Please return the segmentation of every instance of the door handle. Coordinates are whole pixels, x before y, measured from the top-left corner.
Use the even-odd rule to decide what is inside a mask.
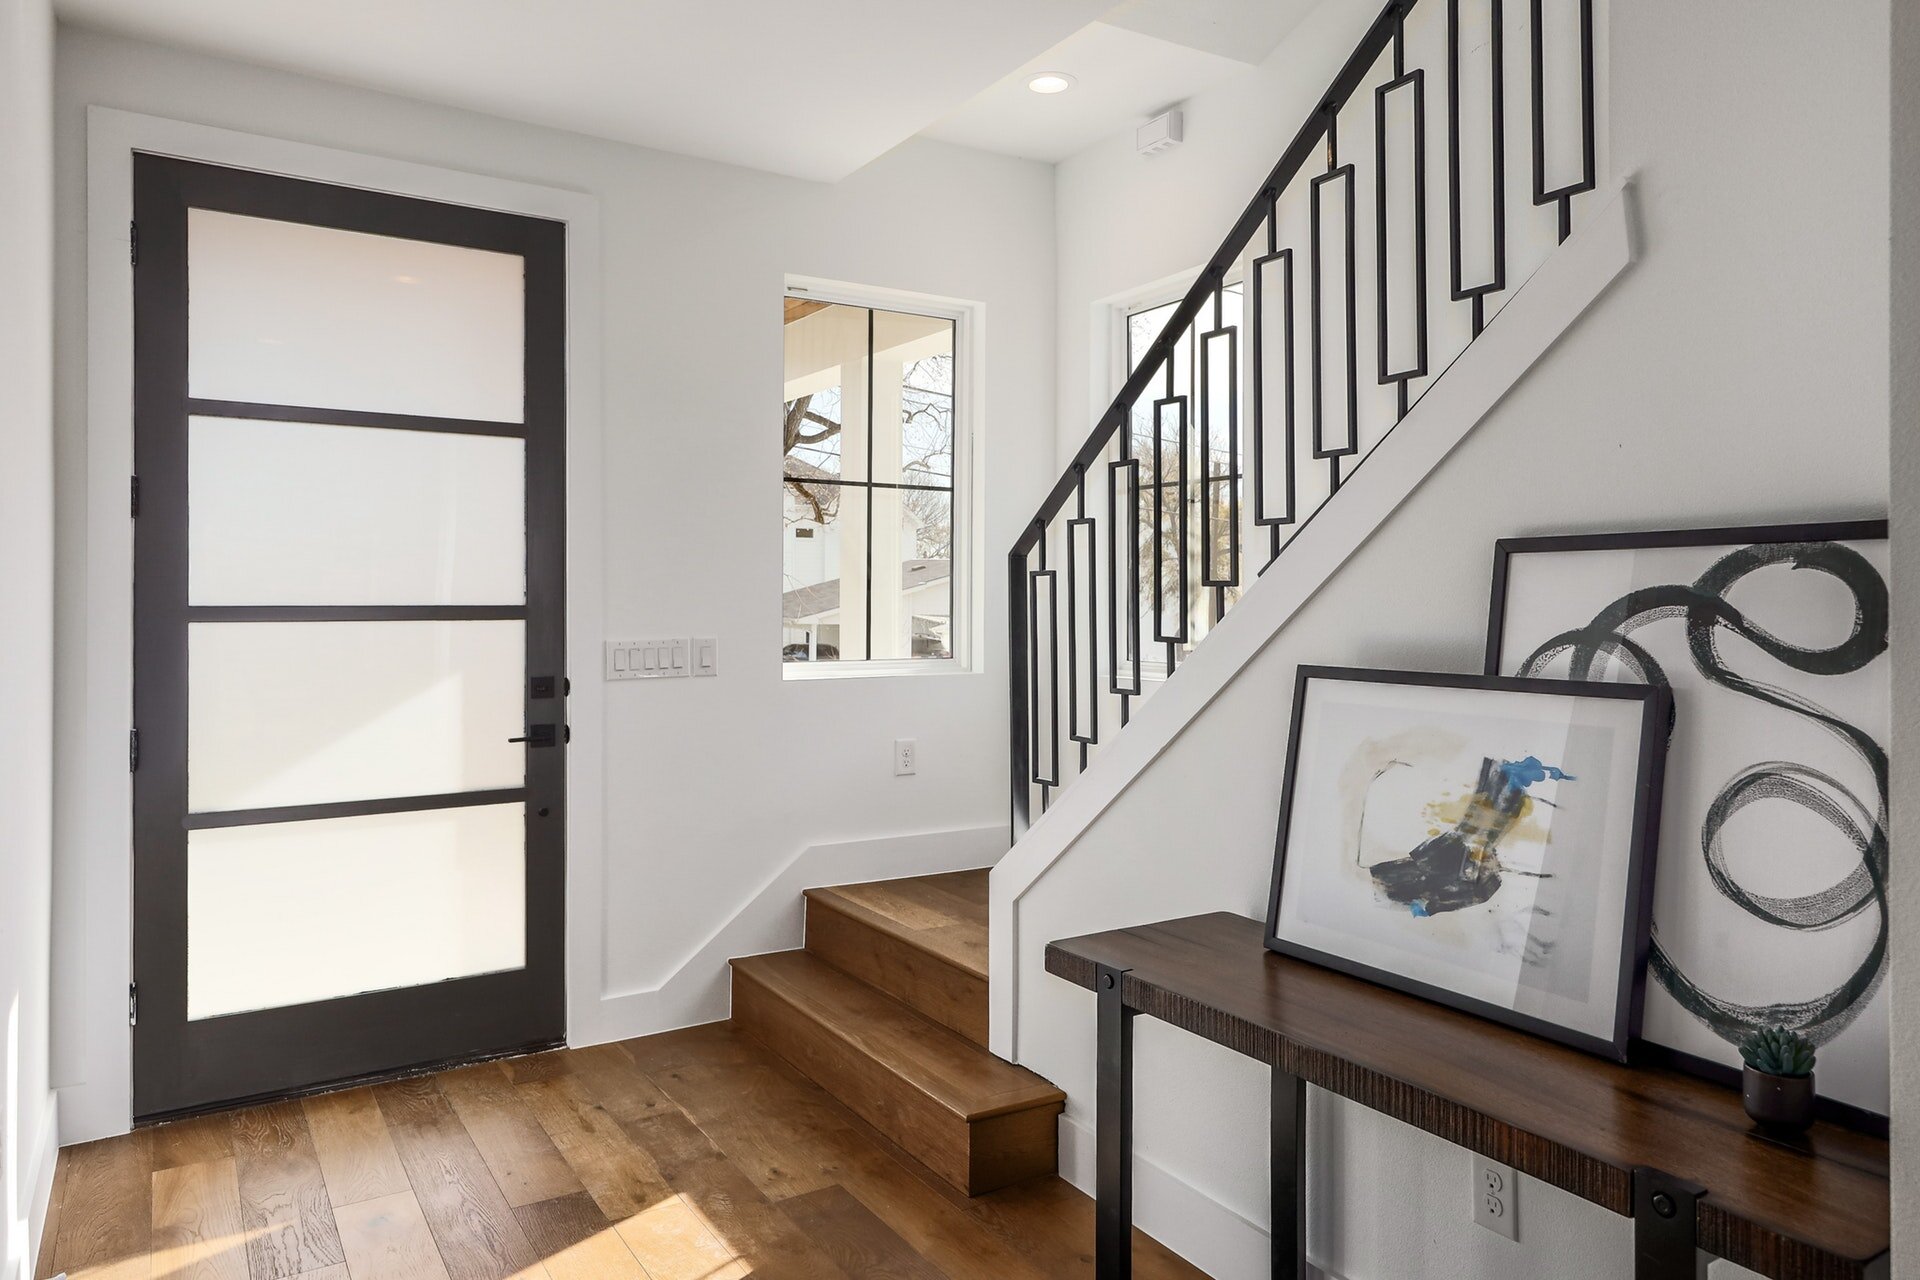
[[[556,745],[557,738],[556,729],[553,724],[536,724],[528,727],[525,735],[507,739],[511,743],[525,743],[530,748],[550,748]]]

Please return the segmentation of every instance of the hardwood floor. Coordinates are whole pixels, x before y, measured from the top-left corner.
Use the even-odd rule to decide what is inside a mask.
[[[62,1152],[37,1280],[65,1270],[73,1280],[602,1280],[1042,1280],[1092,1276],[1092,1202],[1053,1176],[971,1199],[959,1194],[774,1055],[726,1023],[623,1043],[546,1054],[162,1126]],[[1137,1274],[1144,1280],[1186,1280],[1201,1274],[1144,1236],[1136,1235]]]

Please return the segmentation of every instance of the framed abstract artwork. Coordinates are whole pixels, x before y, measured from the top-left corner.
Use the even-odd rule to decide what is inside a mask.
[[[1669,703],[1666,691],[1651,686],[1302,666],[1297,679],[1266,932],[1267,947],[1624,1061],[1639,1019]]]
[[[1869,521],[1506,540],[1496,548],[1487,673],[1640,683],[1672,690],[1674,705],[1644,1031],[1648,1057],[1729,1081],[1738,1077],[1737,1042],[1755,1027],[1786,1025],[1817,1042],[1820,1093],[1842,1106],[1828,1116],[1872,1128],[1888,1109],[1887,941],[1889,669],[1886,523]]]

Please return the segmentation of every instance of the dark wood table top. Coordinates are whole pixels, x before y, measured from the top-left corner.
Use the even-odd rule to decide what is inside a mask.
[[[1495,1023],[1266,950],[1259,921],[1220,912],[1060,941],[1046,948],[1047,971],[1091,989],[1097,964],[1127,970],[1123,998],[1131,1008],[1298,1075],[1309,1083],[1459,1144],[1622,1214],[1631,1214],[1633,1168],[1647,1166],[1707,1188],[1697,1216],[1700,1248],[1779,1280],[1839,1280],[1878,1275],[1891,1239],[1888,1142],[1821,1123],[1808,1134],[1810,1153],[1754,1137],[1737,1091],[1670,1070],[1623,1066]]]

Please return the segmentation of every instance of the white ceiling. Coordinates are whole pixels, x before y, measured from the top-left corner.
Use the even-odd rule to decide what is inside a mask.
[[[573,0],[57,0],[59,15],[67,21],[409,96],[632,143],[820,180],[838,180],[952,111],[1011,70],[1100,16],[1113,0]]]
[[[837,181],[915,134],[1052,162],[1258,64],[1318,0],[835,0],[55,0],[65,21],[417,98],[607,138],[816,180]],[[1079,80],[1069,93],[1043,97],[1024,89],[1026,76],[1039,69],[1068,71]]]
[[[1123,0],[1103,16],[1019,68],[926,131],[928,137],[1056,163],[1117,132],[1131,129],[1160,112],[1261,63],[1320,0]],[[1069,92],[1040,96],[1025,88],[1026,79],[1041,70],[1067,72],[1078,80]]]
[[[1204,89],[1248,69],[1242,62],[1096,21],[991,86],[924,133],[928,136],[953,143],[1051,162],[1059,162],[1122,129],[1129,128]],[[1063,72],[1077,77],[1075,86],[1067,92],[1043,96],[1026,89],[1026,79],[1041,70]]]
[[[1248,64],[1259,64],[1316,4],[1319,0],[1121,0],[1103,20],[1139,33]]]

